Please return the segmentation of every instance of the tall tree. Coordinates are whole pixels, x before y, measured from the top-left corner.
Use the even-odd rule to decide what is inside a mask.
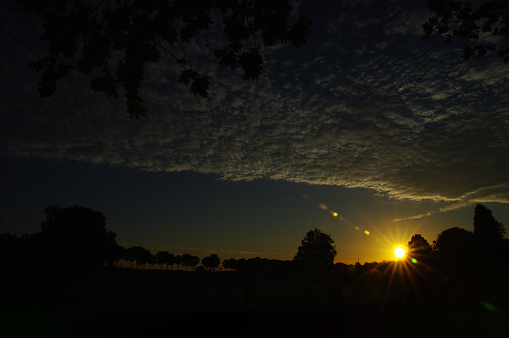
[[[35,70],[43,72],[38,90],[41,96],[51,96],[55,91],[57,81],[63,78],[74,68],[85,74],[95,74],[90,81],[90,88],[97,92],[102,92],[110,97],[118,97],[120,89],[124,89],[129,115],[137,117],[146,114],[139,91],[147,64],[160,62],[161,54],[171,59],[181,68],[180,83],[190,86],[191,93],[207,98],[210,80],[186,62],[186,55],[178,55],[172,48],[177,42],[190,43],[200,32],[212,28],[214,19],[220,21],[224,32],[222,48],[213,49],[219,65],[235,70],[241,67],[245,79],[257,79],[263,67],[264,61],[261,51],[264,45],[289,42],[298,47],[305,42],[310,29],[311,20],[302,15],[293,23],[289,23],[288,19],[293,9],[288,0],[198,0],[194,1],[184,0],[151,1],[145,0],[120,1],[52,0],[46,1],[30,0],[16,0],[23,4],[24,11],[41,15],[44,31],[40,38],[48,44],[48,55],[30,64]]]
[[[476,246],[477,255],[484,267],[489,269],[492,268],[499,268],[503,266],[509,266],[509,240],[505,239],[506,230],[504,226],[494,218],[490,209],[481,204],[476,204],[474,211],[474,238]]]
[[[47,240],[48,250],[51,255],[51,259],[64,265],[68,268],[75,265],[79,268],[87,268],[100,267],[109,260],[111,251],[114,251],[116,233],[106,230],[106,217],[100,212],[91,209],[78,206],[63,208],[58,205],[53,205],[46,208],[46,221],[41,224],[42,233]]]
[[[431,247],[427,240],[420,234],[416,234],[412,236],[410,241],[408,242],[409,254],[413,256],[421,257],[429,255],[431,252]]]
[[[506,233],[506,231],[503,224],[500,223],[494,218],[490,209],[481,204],[476,204],[474,211],[474,235],[479,239],[488,244],[493,243],[499,241],[503,239]]]
[[[428,8],[434,13],[433,17],[428,18],[423,27],[425,33],[424,38],[430,38],[435,32],[445,37],[446,42],[450,42],[454,39],[458,39],[464,41],[463,55],[463,59],[467,60],[475,56],[482,56],[492,53],[496,53],[503,58],[505,63],[509,63],[509,46],[508,42],[509,34],[509,1],[505,0],[493,0],[477,1],[474,6],[471,1],[451,0],[428,0]]]
[[[294,258],[294,261],[300,262],[312,266],[318,267],[332,265],[337,252],[334,245],[334,242],[328,234],[326,234],[315,228],[316,229],[308,231],[306,235],[302,241]]]

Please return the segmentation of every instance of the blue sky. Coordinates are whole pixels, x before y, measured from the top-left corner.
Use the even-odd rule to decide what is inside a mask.
[[[216,252],[222,258],[259,257],[291,259],[306,231],[316,227],[330,234],[336,242],[339,261],[350,262],[391,259],[386,242],[407,242],[413,233],[422,233],[431,243],[442,230],[457,225],[471,230],[474,204],[481,201],[493,210],[496,219],[505,224],[509,223],[509,181],[506,173],[509,162],[509,67],[496,57],[461,62],[461,44],[445,44],[439,37],[423,41],[421,25],[428,15],[424,1],[302,1],[294,7],[314,20],[308,43],[300,48],[280,45],[264,47],[265,66],[258,81],[247,81],[214,63],[211,47],[222,43],[213,30],[187,45],[173,46],[211,78],[210,98],[202,100],[177,83],[178,68],[169,59],[147,68],[142,92],[149,115],[138,120],[127,117],[124,100],[109,99],[88,89],[88,77],[74,73],[58,84],[56,95],[44,100],[37,95],[38,75],[26,65],[44,54],[45,45],[38,41],[38,19],[20,12],[17,4],[2,0],[2,38],[1,79],[3,108],[0,112],[1,232],[38,232],[47,205],[58,203],[64,206],[77,204],[102,211],[120,243],[201,255]]]

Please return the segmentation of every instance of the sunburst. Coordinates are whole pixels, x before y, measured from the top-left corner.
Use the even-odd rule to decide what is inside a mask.
[[[382,272],[379,276],[380,281],[384,281],[383,283],[386,287],[383,297],[383,307],[392,296],[396,296],[395,292],[399,289],[400,293],[398,296],[404,299],[408,293],[408,287],[410,287],[413,295],[422,300],[422,296],[418,284],[418,279],[423,279],[426,283],[430,283],[428,279],[423,272],[423,268],[427,269],[430,267],[423,263],[415,253],[410,250],[406,250],[407,246],[400,243],[407,243],[411,239],[412,231],[408,233],[400,233],[397,227],[395,233],[387,231],[385,236],[381,231],[377,231],[378,237],[383,240],[380,249],[386,253],[386,257],[390,253],[391,260],[382,262],[376,266],[373,270],[377,270]]]

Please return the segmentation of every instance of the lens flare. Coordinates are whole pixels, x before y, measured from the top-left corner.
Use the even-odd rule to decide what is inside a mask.
[[[481,302],[481,303],[484,308],[490,311],[497,311],[497,308],[492,304],[488,302],[484,301]]]

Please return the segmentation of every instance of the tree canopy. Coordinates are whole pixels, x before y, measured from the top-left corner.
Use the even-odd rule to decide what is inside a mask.
[[[434,252],[444,259],[454,261],[462,259],[464,260],[472,255],[473,241],[473,233],[462,228],[454,227],[445,230],[438,234],[437,239],[433,243]]]
[[[506,233],[506,231],[503,224],[499,223],[493,216],[491,210],[481,204],[476,204],[474,211],[474,235],[479,239],[483,241],[487,244],[493,244],[493,242],[502,240]]]
[[[175,261],[175,257],[174,254],[170,253],[167,251],[160,251],[156,253],[156,257],[157,261],[162,267],[163,264],[167,264],[166,265],[167,270],[169,266],[173,265]]]
[[[408,243],[409,253],[414,256],[425,256],[430,254],[431,252],[431,247],[428,241],[420,234],[416,234],[411,237],[411,239]]]
[[[220,264],[220,259],[216,254],[212,254],[212,255],[205,257],[201,261],[204,267],[211,269],[214,271]]]
[[[46,207],[46,221],[42,223],[41,227],[44,238],[52,257],[52,261],[69,266],[77,265],[81,268],[90,267],[97,267],[114,258],[111,254],[116,251],[117,244],[115,240],[116,234],[106,229],[106,217],[100,212],[91,209],[78,206],[63,208],[58,205]]]
[[[315,228],[316,229],[308,231],[306,235],[302,241],[294,258],[295,261],[311,265],[312,266],[321,266],[332,265],[335,257],[337,253],[335,247],[333,244],[334,242],[328,234],[326,234]]]
[[[445,37],[446,42],[450,42],[454,39],[458,39],[464,42],[462,59],[467,60],[475,56],[482,56],[492,53],[496,53],[503,59],[505,63],[509,63],[509,46],[508,42],[509,34],[509,1],[505,0],[489,0],[478,2],[474,6],[471,1],[457,0],[428,0],[427,8],[434,13],[433,17],[428,18],[423,25],[424,33],[424,38],[430,38],[433,34],[437,33]]]
[[[162,53],[173,60],[181,68],[180,83],[189,86],[192,93],[207,98],[209,94],[209,79],[186,61],[186,55],[178,55],[172,48],[177,42],[186,43],[196,38],[199,33],[211,29],[214,20],[221,21],[224,30],[223,47],[213,51],[219,65],[235,70],[241,68],[245,79],[257,79],[263,67],[262,46],[280,43],[290,43],[298,47],[305,42],[310,29],[311,20],[302,15],[293,23],[289,24],[288,19],[293,9],[288,0],[265,0],[249,1],[227,0],[182,0],[160,1],[141,0],[121,1],[51,0],[47,1],[31,0],[15,0],[22,3],[24,12],[41,15],[44,31],[40,38],[48,44],[48,54],[40,60],[32,62],[29,66],[43,73],[37,89],[42,97],[50,96],[56,91],[56,82],[66,76],[74,67],[84,74],[95,74],[90,81],[90,88],[96,92],[101,92],[110,97],[118,97],[120,89],[124,90],[127,103],[127,110],[131,117],[145,115],[146,110],[142,105],[143,100],[139,93],[147,64],[160,62]]]

